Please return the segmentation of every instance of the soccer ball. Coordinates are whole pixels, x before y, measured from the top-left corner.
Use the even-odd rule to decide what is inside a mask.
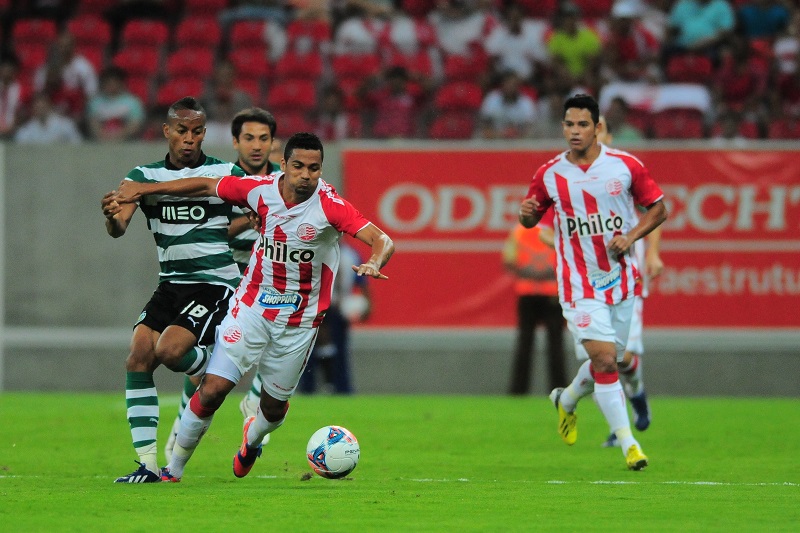
[[[349,475],[355,468],[360,458],[360,449],[358,441],[352,433],[344,427],[331,425],[319,429],[310,438],[307,445],[307,460],[312,469],[320,476],[331,479],[337,479]]]

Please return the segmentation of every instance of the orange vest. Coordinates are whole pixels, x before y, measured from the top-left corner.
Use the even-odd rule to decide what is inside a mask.
[[[539,227],[528,229],[518,224],[510,235],[507,245],[508,261],[514,263],[519,269],[529,265],[540,270],[550,264],[555,270],[556,260],[556,251],[539,240]],[[514,285],[515,292],[519,295],[543,295],[554,296],[558,295],[558,286],[554,275],[552,280],[533,280],[518,277]]]

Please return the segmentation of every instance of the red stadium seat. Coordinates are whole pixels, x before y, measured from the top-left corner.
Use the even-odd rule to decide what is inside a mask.
[[[77,0],[76,13],[79,14],[91,14],[101,16],[104,12],[108,10],[109,6],[108,0]]]
[[[55,39],[57,35],[57,28],[56,24],[53,20],[45,19],[19,19],[14,24],[11,31],[11,42],[15,47],[24,44],[43,44],[47,45]]]
[[[319,79],[322,74],[324,65],[322,57],[319,53],[313,52],[305,54],[300,54],[293,50],[289,50],[275,63],[274,76],[276,80],[289,79],[307,79],[314,80]]]
[[[167,108],[175,102],[186,96],[192,96],[199,99],[202,95],[204,91],[204,84],[201,79],[181,78],[180,79],[170,80],[163,84],[157,91],[155,103],[160,108]]]
[[[417,19],[425,19],[428,15],[436,6],[435,0],[402,0],[401,6],[403,11],[410,16]]]
[[[24,43],[16,46],[15,51],[20,63],[20,70],[23,77],[28,76],[32,76],[36,69],[40,66],[44,64],[47,58],[49,45],[46,43]]]
[[[312,20],[294,19],[287,25],[286,30],[289,41],[289,47],[296,50],[304,47],[298,43],[306,41],[312,45],[309,49],[319,50],[321,43],[325,43],[330,41],[332,37],[330,22],[323,20]]]
[[[286,80],[270,87],[267,97],[267,105],[270,110],[310,110],[314,108],[316,103],[316,87],[314,81],[302,80]]]
[[[261,81],[269,76],[271,71],[271,67],[267,57],[265,48],[247,49],[242,48],[229,53],[228,60],[236,67],[237,76],[246,79],[256,79]]]
[[[767,137],[774,140],[785,139],[800,139],[800,120],[784,118],[769,123]]]
[[[216,17],[221,10],[225,9],[228,5],[228,0],[183,0],[183,8],[185,16],[193,17],[197,16],[208,17]]]
[[[540,18],[550,19],[556,12],[558,5],[558,0],[517,0],[517,4],[521,6],[528,17],[535,18]]]
[[[437,116],[431,126],[429,132],[430,139],[453,139],[462,140],[472,138],[475,122],[475,113],[456,111],[454,112],[445,112]]]
[[[128,76],[126,83],[127,87],[130,92],[141,100],[144,106],[149,108],[153,102],[153,79],[149,76]]]
[[[584,19],[590,19],[605,18],[609,16],[613,2],[612,0],[574,0],[574,3],[581,9],[581,17]]]
[[[373,54],[362,54],[358,55],[352,54],[341,54],[333,57],[331,65],[335,76],[337,80],[352,79],[362,79],[366,77],[378,74],[380,71],[380,60],[378,56]]]
[[[242,20],[232,23],[230,30],[230,34],[228,40],[231,49],[252,48],[266,48],[266,42],[265,37],[266,25],[263,21]]]
[[[488,60],[485,54],[481,53],[477,53],[469,56],[463,55],[448,55],[445,59],[444,66],[445,78],[450,81],[475,81],[486,73],[488,66]]]
[[[637,129],[646,136],[649,134],[652,122],[652,115],[650,111],[646,109],[634,108],[629,108],[629,111],[626,117],[625,121],[630,125]]]
[[[473,82],[461,81],[456,81],[447,83],[441,87],[435,95],[434,102],[436,109],[447,111],[476,111],[480,108],[483,98],[481,87],[477,84]]]
[[[165,22],[149,19],[131,19],[125,25],[122,30],[121,39],[121,46],[126,47],[133,45],[139,45],[162,48],[168,44],[169,34],[169,26]]]
[[[296,110],[278,109],[277,112],[270,108],[275,116],[281,131],[287,138],[292,135],[298,132],[313,132],[315,128],[314,124],[308,117],[306,112],[302,110]]]
[[[384,58],[383,64],[386,67],[403,66],[409,73],[426,77],[432,76],[433,70],[432,62],[428,50],[424,49],[416,53],[408,55],[397,52],[389,52]]]
[[[236,87],[248,94],[253,102],[257,102],[261,101],[262,89],[260,80],[256,79],[250,79],[238,77],[236,83]]]
[[[216,19],[209,17],[187,17],[178,23],[175,32],[175,41],[177,46],[192,46],[216,49],[221,41],[221,31]]]
[[[98,73],[104,67],[106,59],[106,48],[101,45],[84,44],[86,45],[77,45],[76,48],[77,52],[87,58]]]
[[[713,67],[710,59],[704,56],[692,54],[675,55],[669,59],[666,68],[666,74],[669,81],[679,83],[694,83],[707,84],[711,82],[713,74]]]
[[[151,76],[157,73],[161,67],[160,62],[160,52],[154,48],[147,46],[129,46],[119,51],[112,59],[112,63],[126,71],[129,76]]]
[[[191,46],[185,46],[172,51],[167,58],[165,71],[167,78],[190,77],[207,77],[211,75],[214,67],[214,60],[215,56],[212,50],[205,48],[198,48]]]
[[[700,139],[704,137],[704,118],[702,113],[698,109],[682,108],[670,108],[653,114],[652,127],[652,133],[655,138],[660,139]]]
[[[111,41],[112,35],[110,24],[98,15],[92,14],[84,14],[68,20],[67,28],[74,37],[75,41],[78,46],[89,45],[103,47],[108,46]]]

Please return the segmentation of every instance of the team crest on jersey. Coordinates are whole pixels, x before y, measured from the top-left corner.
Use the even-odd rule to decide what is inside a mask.
[[[591,317],[588,313],[584,312],[578,312],[574,317],[574,321],[575,325],[579,328],[584,328],[588,327],[591,323]]]
[[[260,294],[257,301],[263,307],[270,309],[290,308],[295,311],[297,310],[302,302],[302,298],[299,294],[292,292],[282,293],[273,287],[268,287]]]
[[[591,284],[595,289],[603,291],[610,289],[620,284],[621,280],[621,267],[618,263],[610,272],[600,271],[594,271],[589,273],[588,277]]]
[[[239,341],[242,337],[242,332],[240,328],[236,325],[232,325],[227,328],[223,333],[222,337],[224,341],[230,344],[234,344]]]
[[[316,237],[317,231],[315,227],[307,223],[303,223],[298,227],[297,231],[297,235],[300,240],[305,241],[311,241]]]
[[[623,185],[621,181],[617,179],[612,179],[606,183],[606,191],[612,196],[616,196],[620,194],[623,189]]]

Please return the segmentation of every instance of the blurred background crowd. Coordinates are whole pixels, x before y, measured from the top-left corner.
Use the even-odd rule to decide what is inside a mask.
[[[653,139],[711,139],[735,145],[751,139],[800,139],[800,2],[796,0],[49,0],[0,0],[0,139],[37,143],[160,139],[166,108],[184,95],[198,96],[206,108],[209,120],[206,143],[230,144],[230,119],[239,110],[252,104],[267,108],[278,118],[279,134],[315,130],[325,141],[351,138],[384,139],[559,138],[562,105],[564,98],[579,91],[596,96],[618,143]]]

